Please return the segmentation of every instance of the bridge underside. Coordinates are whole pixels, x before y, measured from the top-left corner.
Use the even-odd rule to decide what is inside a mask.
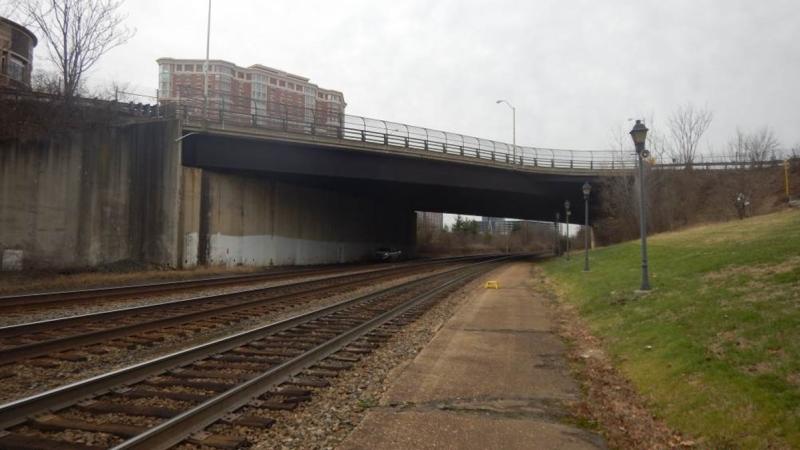
[[[399,209],[448,212],[452,213],[551,221],[556,211],[563,211],[563,200],[570,200],[574,206],[573,221],[580,222],[583,218],[581,185],[592,178],[583,175],[512,170],[471,163],[455,163],[451,161],[423,158],[411,152],[407,155],[340,148],[333,148],[307,144],[195,134],[184,139],[182,160],[184,165],[212,170],[243,173],[370,198]]]

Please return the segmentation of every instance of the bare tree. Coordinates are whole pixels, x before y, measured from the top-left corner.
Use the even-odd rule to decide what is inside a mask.
[[[780,145],[771,128],[765,126],[750,134],[748,141],[748,155],[750,162],[760,164],[771,159],[776,159]]]
[[[58,73],[39,69],[35,69],[32,75],[31,80],[32,89],[39,92],[56,95],[60,94],[61,90],[61,79]]]
[[[728,149],[727,156],[731,161],[745,163],[748,159],[747,155],[748,151],[748,138],[745,132],[737,127],[735,137],[728,142]]]
[[[728,144],[728,157],[734,161],[744,163],[751,163],[756,165],[760,165],[766,161],[776,158],[780,145],[772,130],[769,127],[765,126],[754,132],[747,133],[737,128],[735,137]]]
[[[706,108],[698,108],[688,102],[685,106],[678,107],[668,119],[669,128],[672,139],[671,155],[673,162],[689,165],[693,163],[696,157],[699,143],[703,135],[707,130],[711,123],[713,118],[713,113]]]
[[[0,17],[4,17],[18,23],[23,26],[27,27],[31,25],[28,19],[23,12],[20,2],[17,0],[0,0]]]
[[[41,39],[47,43],[50,59],[59,71],[63,88],[62,92],[66,98],[70,98],[78,92],[86,72],[108,51],[126,42],[134,35],[135,31],[122,26],[124,17],[117,12],[123,0],[29,0],[23,5],[24,11],[38,30]]]

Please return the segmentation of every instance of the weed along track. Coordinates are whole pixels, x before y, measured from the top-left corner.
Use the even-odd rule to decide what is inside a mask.
[[[246,428],[261,429],[272,426],[275,411],[293,410],[299,403],[310,400],[316,390],[326,388],[332,379],[378,347],[404,325],[414,320],[433,304],[478,275],[496,267],[503,260],[495,259],[464,265],[324,307],[277,322],[0,406],[0,448],[33,449],[46,448],[95,449],[161,449],[180,444],[222,448],[237,448],[248,443],[239,430]]]

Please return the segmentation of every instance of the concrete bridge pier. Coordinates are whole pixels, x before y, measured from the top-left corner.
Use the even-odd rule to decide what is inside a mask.
[[[398,247],[408,254],[413,253],[415,237],[415,216],[413,210],[385,204],[370,198],[282,181],[269,177],[188,167],[183,167],[181,196],[179,244],[180,265],[186,268],[198,265],[253,265],[257,266],[318,264],[351,262],[369,258],[378,246]]]

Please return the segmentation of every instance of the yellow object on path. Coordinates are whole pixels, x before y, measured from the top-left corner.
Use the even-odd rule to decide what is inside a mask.
[[[485,285],[485,288],[488,289],[499,289],[499,282],[497,281],[487,281]]]

